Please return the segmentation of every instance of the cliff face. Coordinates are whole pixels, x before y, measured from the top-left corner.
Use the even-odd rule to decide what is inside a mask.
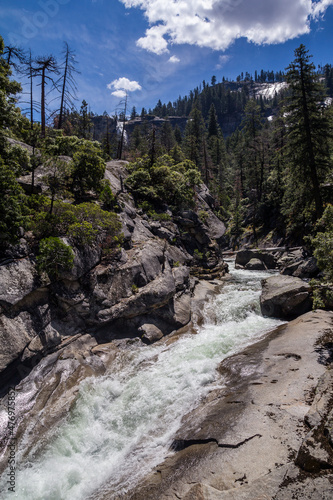
[[[47,275],[39,276],[36,267],[36,256],[29,253],[27,242],[23,235],[19,245],[12,250],[11,256],[0,265],[0,368],[3,382],[20,379],[47,354],[61,349],[63,345],[87,333],[99,343],[122,337],[139,337],[149,343],[189,323],[191,293],[197,279],[190,276],[190,267],[195,268],[198,274],[223,275],[225,269],[218,244],[223,238],[225,227],[211,210],[211,200],[208,190],[203,186],[198,192],[196,209],[186,211],[170,221],[160,222],[149,220],[147,216],[137,211],[131,195],[123,189],[123,182],[127,175],[125,162],[108,162],[106,174],[122,211],[119,215],[124,235],[124,247],[108,260],[103,257],[99,246],[74,247],[74,268],[70,273],[62,274],[57,281],[51,281]],[[194,249],[200,250],[200,255],[210,255],[201,263],[193,254]],[[205,221],[201,221],[198,215],[200,211],[205,211]]]

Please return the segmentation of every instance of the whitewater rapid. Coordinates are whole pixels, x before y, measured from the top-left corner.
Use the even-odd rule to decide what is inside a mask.
[[[133,487],[138,481],[171,453],[170,446],[183,416],[197,405],[206,394],[218,386],[223,386],[223,381],[216,369],[222,360],[261,338],[281,322],[271,318],[265,318],[260,314],[259,299],[261,288],[261,279],[270,275],[265,272],[235,270],[229,262],[232,279],[224,284],[220,293],[208,301],[204,308],[204,324],[197,328],[198,334],[185,334],[173,343],[162,342],[148,347],[137,341],[116,360],[120,368],[107,375],[87,379],[82,382],[75,407],[42,454],[36,458],[32,453],[17,469],[15,494],[7,491],[4,476],[0,485],[3,499],[38,500],[81,500],[91,498],[98,499],[106,484],[107,491],[116,496]]]

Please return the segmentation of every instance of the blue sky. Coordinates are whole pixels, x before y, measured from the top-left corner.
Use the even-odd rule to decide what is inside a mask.
[[[129,94],[129,108],[135,106],[140,113],[142,108],[153,108],[160,98],[162,102],[175,101],[179,95],[184,96],[203,81],[209,82],[214,74],[220,82],[223,76],[233,79],[243,71],[252,73],[256,70],[283,70],[293,58],[294,49],[303,42],[314,57],[314,64],[332,63],[333,31],[333,0],[98,0],[0,0],[0,32],[6,44],[15,44],[31,50],[34,56],[53,54],[60,61],[64,40],[75,51],[78,62],[77,69],[81,72],[76,78],[78,90],[78,108],[84,98],[93,112],[114,114],[125,89]]]

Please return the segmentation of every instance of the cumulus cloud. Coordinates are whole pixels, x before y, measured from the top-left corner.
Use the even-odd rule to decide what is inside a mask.
[[[168,62],[172,63],[176,64],[174,63],[179,63],[180,61],[180,59],[176,56],[174,55],[170,57],[168,61]]]
[[[126,91],[122,90],[117,90],[111,93],[112,95],[121,99],[125,97],[126,97],[127,94]]]
[[[144,11],[150,25],[144,36],[137,41],[138,46],[156,54],[167,53],[169,44],[187,44],[211,48],[215,50],[226,50],[237,38],[244,37],[250,42],[258,44],[270,44],[281,43],[310,31],[310,20],[323,16],[327,8],[333,4],[333,0],[168,0],[119,0],[128,8],[135,7],[140,8]]]
[[[124,98],[127,94],[129,92],[133,92],[137,90],[141,90],[142,88],[140,84],[136,81],[131,81],[127,78],[126,77],[122,77],[113,81],[107,85],[107,89],[114,90],[111,94],[119,98]]]

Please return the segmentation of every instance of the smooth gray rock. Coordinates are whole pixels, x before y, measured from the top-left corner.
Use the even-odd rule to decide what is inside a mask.
[[[36,334],[33,327],[31,317],[28,312],[23,312],[14,318],[8,318],[4,315],[0,315],[0,372],[4,370],[14,361],[18,358]]]
[[[121,192],[124,187],[124,182],[127,176],[128,176],[128,172],[126,168],[128,164],[128,161],[117,160],[113,160],[106,163],[105,177],[110,183],[111,189],[114,195],[116,195]]]
[[[6,265],[0,266],[0,303],[3,302],[7,304],[14,305],[20,301],[26,296],[41,285],[34,262],[28,258],[17,260]]]
[[[100,245],[93,245],[95,246],[72,247],[74,254],[74,265],[70,272],[65,272],[61,274],[61,279],[76,280],[85,275],[99,263],[101,259],[102,251]],[[70,241],[66,238],[61,238],[65,244],[70,245]]]
[[[174,295],[176,290],[175,283],[170,266],[166,263],[164,271],[153,280],[130,296],[119,301],[113,306],[100,311],[97,315],[97,319],[100,324],[121,318],[130,319],[145,314],[149,313],[167,304]]]
[[[311,310],[312,305],[311,292],[311,288],[309,284],[297,278],[279,275],[262,280],[262,293],[260,299],[261,312],[265,316],[274,317],[284,319],[289,319],[294,318]]]
[[[245,266],[245,269],[250,270],[264,270],[266,269],[264,264],[261,260],[256,258],[252,258]]]
[[[223,361],[219,368],[221,386],[209,394],[196,408],[183,418],[182,424],[175,437],[175,452],[171,454],[134,489],[125,495],[128,500],[207,500],[302,499],[329,500],[333,491],[329,454],[316,441],[313,448],[320,464],[319,474],[315,476],[295,465],[295,458],[308,437],[308,428],[302,423],[311,403],[310,398],[326,369],[319,361],[315,348],[332,324],[333,316],[331,312],[315,311],[304,315],[272,333],[262,341]],[[111,497],[106,494],[101,496],[101,500],[107,500]]]
[[[163,337],[163,333],[162,332],[157,326],[153,324],[149,324],[145,323],[139,329],[139,331],[142,335],[141,339],[146,343],[150,344],[159,340]]]

